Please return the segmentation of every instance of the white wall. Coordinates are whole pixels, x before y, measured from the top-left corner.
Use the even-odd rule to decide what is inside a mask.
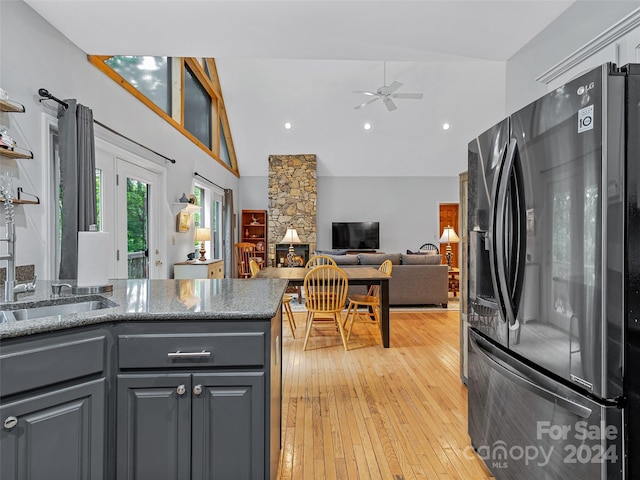
[[[387,252],[400,252],[405,253],[407,249],[416,250],[423,244],[428,242],[437,244],[439,224],[439,203],[457,203],[459,199],[459,177],[318,177],[317,245],[319,249],[331,249],[331,223],[335,221],[376,221],[380,223],[380,250]]]
[[[38,88],[45,88],[58,98],[74,98],[92,109],[96,120],[148,147],[178,161],[173,165],[167,165],[167,190],[165,196],[163,219],[169,231],[161,248],[161,256],[168,266],[168,275],[172,273],[171,264],[183,260],[193,248],[193,233],[175,233],[175,212],[171,206],[183,192],[191,191],[193,184],[193,172],[196,171],[220,185],[237,191],[238,179],[153,112],[88,62],[86,53],[80,50],[22,1],[0,2],[0,86],[9,93],[10,98],[25,105],[26,114],[2,114],[0,124],[7,122],[10,132],[19,145],[33,151],[35,158],[31,160],[0,160],[0,174],[9,171],[15,176],[14,185],[40,196],[42,203],[36,206],[16,206],[17,264],[35,263],[40,279],[53,245],[43,244],[51,199],[43,197],[48,181],[43,175],[50,154],[43,147],[42,113],[55,114],[57,105],[50,101],[39,103],[37,94]],[[0,225],[0,235],[4,236],[4,221]],[[170,240],[173,234],[177,238],[174,246]]]
[[[331,223],[335,221],[378,221],[380,225],[380,250],[388,252],[404,252],[408,249],[416,250],[423,244],[428,242],[437,244],[439,224],[439,203],[459,203],[459,177],[340,177],[318,176],[317,181],[317,249],[331,249]],[[267,177],[250,177],[242,176],[241,181],[240,209],[268,209],[267,188]]]
[[[577,2],[565,11],[561,16],[538,35],[507,62],[506,73],[506,113],[512,113],[540,97],[556,86],[557,82],[550,86],[536,81],[536,78],[566,58],[602,32],[640,6],[640,1],[608,1],[595,0]],[[622,64],[637,60],[633,58],[615,59],[614,48],[605,53],[605,59],[600,54],[597,58],[597,63],[618,60]],[[574,74],[594,65],[588,60],[573,70]],[[563,80],[568,80],[570,76],[565,76]]]

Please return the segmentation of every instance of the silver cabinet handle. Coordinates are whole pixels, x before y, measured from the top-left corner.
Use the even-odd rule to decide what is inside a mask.
[[[199,384],[195,386],[193,390],[193,394],[197,396],[201,394],[203,392],[203,388],[202,385]]]
[[[5,420],[3,424],[4,428],[9,430],[10,429],[14,428],[17,424],[18,423],[18,419],[14,416],[10,416],[5,419]]]
[[[203,350],[199,352],[182,352],[179,350],[175,352],[169,352],[168,355],[169,358],[190,358],[207,357],[211,357],[211,352]]]
[[[182,395],[185,394],[186,390],[186,388],[184,384],[182,384],[177,387],[176,391],[178,395]]]

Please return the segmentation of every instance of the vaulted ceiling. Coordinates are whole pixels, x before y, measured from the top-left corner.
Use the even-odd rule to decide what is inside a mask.
[[[268,154],[317,153],[319,175],[370,176],[409,175],[455,175],[466,168],[466,142],[504,114],[505,61],[575,2],[571,0],[467,0],[385,0],[319,0],[233,0],[229,1],[161,0],[26,0],[29,5],[87,54],[216,57],[241,175],[266,175]],[[395,111],[389,112],[381,101],[357,110],[353,107],[371,98],[353,91],[375,91],[386,80],[387,85],[394,81],[404,83],[399,92],[423,92],[423,100],[397,99]],[[441,129],[445,121],[452,126],[448,131]],[[283,127],[286,121],[293,125],[289,131]],[[365,122],[372,126],[369,130],[362,129]]]

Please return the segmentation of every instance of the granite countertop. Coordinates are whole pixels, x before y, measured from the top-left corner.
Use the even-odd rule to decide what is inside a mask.
[[[276,315],[288,282],[284,280],[262,279],[229,279],[203,280],[113,280],[113,292],[96,295],[71,295],[68,288],[63,288],[63,295],[55,300],[51,296],[51,285],[58,282],[38,280],[36,291],[32,293],[20,294],[16,303],[0,303],[0,310],[11,310],[69,302],[70,298],[75,303],[102,298],[117,305],[89,312],[4,322],[0,323],[0,339],[10,338],[114,321],[165,321],[206,319],[217,320],[269,319]]]

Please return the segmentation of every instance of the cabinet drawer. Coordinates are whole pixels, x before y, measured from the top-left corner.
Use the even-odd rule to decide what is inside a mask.
[[[263,332],[244,332],[238,333],[174,334],[119,335],[118,339],[119,349],[119,368],[160,368],[206,366],[210,367],[227,366],[262,366],[264,362],[264,348],[265,338]]]
[[[0,357],[0,393],[4,396],[43,387],[104,371],[106,338],[103,334],[89,337],[76,337],[51,339],[46,342],[40,342],[29,345],[18,346],[14,345],[3,348]]]
[[[208,272],[208,278],[211,279],[220,279],[224,278],[224,263],[222,260],[221,262],[217,262],[213,264],[209,265]]]

